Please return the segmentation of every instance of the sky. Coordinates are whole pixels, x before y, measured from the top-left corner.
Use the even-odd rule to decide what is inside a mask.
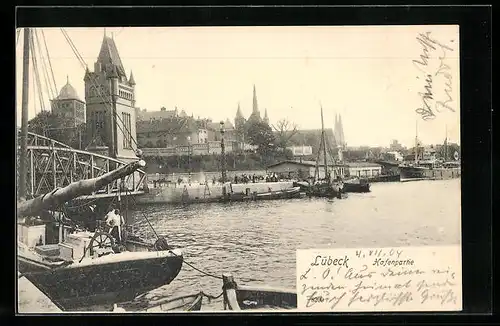
[[[114,38],[128,76],[132,70],[136,84],[136,106],[154,112],[162,107],[184,109],[187,114],[219,120],[234,119],[239,102],[245,117],[251,114],[253,84],[256,88],[259,108],[263,117],[266,107],[271,125],[284,118],[304,129],[321,129],[320,107],[323,107],[325,128],[333,128],[336,114],[342,115],[344,135],[348,146],[388,146],[395,139],[409,147],[414,146],[416,133],[423,144],[443,143],[446,133],[449,141],[460,143],[459,48],[459,26],[355,26],[251,27],[167,27],[64,28],[91,71],[100,49],[104,33]],[[84,68],[77,59],[60,28],[36,29],[42,47],[44,34],[51,61],[58,92],[68,79],[84,100]],[[17,125],[21,120],[23,32],[16,42]],[[30,69],[29,119],[41,110],[32,72]],[[415,110],[423,107],[424,100],[435,114],[433,120],[424,120]],[[51,92],[42,85],[45,108],[50,108],[49,99]],[[425,96],[427,84],[432,84],[431,95]],[[426,75],[431,75],[432,82],[426,81]],[[37,54],[39,66],[43,59]]]

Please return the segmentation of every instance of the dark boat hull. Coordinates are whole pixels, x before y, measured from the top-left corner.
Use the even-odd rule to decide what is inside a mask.
[[[371,183],[378,182],[399,182],[400,180],[400,174],[397,174],[393,175],[380,175],[368,178]]]
[[[308,194],[310,197],[329,198],[341,198],[341,191],[340,191],[336,189],[332,186],[327,184],[321,184],[317,185],[313,185],[309,190]]]
[[[461,176],[461,172],[460,168],[436,168],[414,167],[400,167],[400,180],[403,182],[407,181],[426,180],[444,180],[458,178]]]
[[[140,259],[114,260],[107,262],[78,266],[78,264],[46,270],[42,270],[42,267],[22,258],[19,259],[19,271],[57,305],[61,310],[79,310],[91,306],[101,306],[105,307],[117,302],[129,301],[140,294],[170,283],[180,272],[183,260],[182,253],[176,255],[172,254],[162,256],[152,251],[149,258]]]
[[[222,197],[218,200],[221,202],[231,202],[248,201],[271,200],[287,199],[302,198],[300,187],[293,187],[295,188],[276,191],[246,195],[247,194],[229,194],[225,197]]]
[[[297,294],[293,292],[251,287],[245,286],[238,286],[236,293],[236,299],[241,310],[257,309],[261,310],[288,309],[297,309]]]
[[[264,311],[275,310],[297,309],[297,294],[295,290],[281,289],[277,289],[262,287],[243,286],[237,285],[231,274],[223,274],[223,292],[224,310],[232,310],[236,311],[243,310],[262,310]]]
[[[370,192],[370,184],[368,183],[360,184],[350,183],[346,183],[345,181],[343,189],[344,192],[359,193]]]

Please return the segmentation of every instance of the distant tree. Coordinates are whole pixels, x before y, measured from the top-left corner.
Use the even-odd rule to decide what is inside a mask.
[[[285,150],[288,146],[291,139],[298,133],[297,125],[293,123],[286,119],[280,119],[276,124],[272,126],[276,133],[277,146]]]
[[[74,148],[83,148],[85,144],[83,143],[86,138],[85,132],[87,127],[84,123],[75,127],[71,118],[56,114],[51,111],[42,111],[32,119],[28,121],[28,131],[44,136],[48,137],[66,144]]]
[[[28,121],[28,131],[35,133],[40,135],[47,136],[47,130],[54,128],[62,127],[65,125],[66,119],[49,111],[42,111],[37,114],[34,118]]]
[[[276,144],[275,145],[276,140],[272,130],[270,126],[265,123],[261,121],[252,121],[248,126],[248,139],[250,144],[258,147],[257,151],[261,154],[269,154],[274,151]]]

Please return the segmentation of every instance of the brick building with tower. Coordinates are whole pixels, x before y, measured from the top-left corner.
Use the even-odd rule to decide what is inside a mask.
[[[98,57],[94,65],[93,73],[87,68],[84,78],[85,86],[87,133],[90,143],[89,150],[107,147],[108,156],[124,161],[137,160],[136,153],[137,146],[136,139],[135,81],[131,71],[128,78],[121,60],[114,39],[104,35]]]
[[[55,99],[51,100],[51,109],[54,114],[60,115],[65,117],[68,124],[63,127],[75,127],[86,122],[85,111],[85,102],[80,99],[74,87],[69,83],[69,77],[67,77],[67,82],[61,89],[59,95]]]

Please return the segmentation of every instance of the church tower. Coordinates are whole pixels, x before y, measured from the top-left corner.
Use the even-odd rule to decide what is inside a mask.
[[[265,114],[263,120],[265,123],[269,125],[269,120],[267,112],[267,107],[265,110]]]
[[[338,146],[342,148],[344,148],[346,144],[345,143],[343,128],[341,116],[336,114],[335,119],[334,134],[337,145]]]
[[[245,123],[245,119],[241,111],[240,104],[239,102],[238,105],[238,106],[234,122],[235,122],[235,127],[238,128],[241,126],[242,128]]]
[[[261,121],[261,119],[260,112],[258,108],[258,104],[255,85],[253,85],[253,104],[252,113],[249,118],[248,120],[251,121]]]
[[[87,130],[91,143],[96,140],[102,141],[108,148],[109,156],[124,161],[136,160],[136,120],[135,97],[135,82],[132,71],[128,79],[118,52],[114,39],[104,35],[97,60],[94,64],[94,71],[90,72],[87,67],[84,79],[85,85],[85,90],[87,125]]]

